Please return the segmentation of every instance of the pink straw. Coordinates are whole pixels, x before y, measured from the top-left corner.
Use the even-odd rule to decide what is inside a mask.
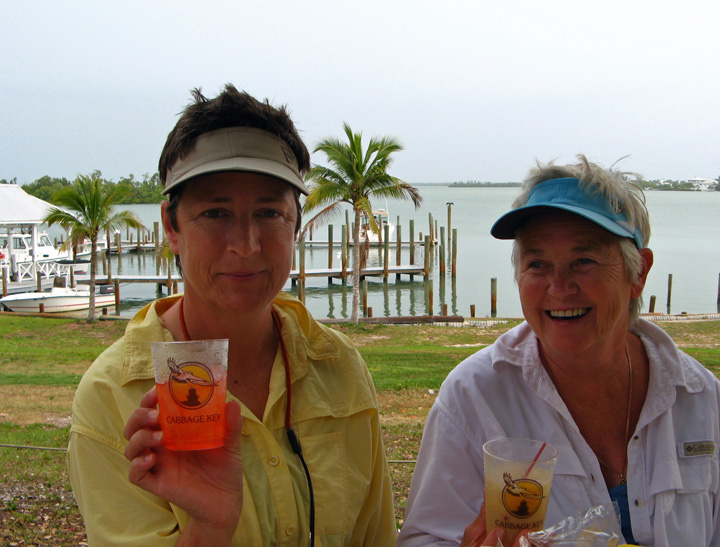
[[[523,478],[527,478],[540,456],[547,444],[548,443],[544,442],[543,443],[535,457],[526,472]]]

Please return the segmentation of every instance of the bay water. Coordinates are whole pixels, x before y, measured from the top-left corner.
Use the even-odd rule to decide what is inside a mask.
[[[442,279],[439,273],[439,246],[435,247],[431,255],[433,312],[438,315],[446,303],[449,314],[470,316],[470,306],[474,304],[477,317],[489,316],[491,311],[491,278],[497,279],[497,317],[521,317],[522,313],[510,260],[512,242],[496,240],[488,232],[496,219],[509,209],[520,188],[513,187],[455,187],[435,185],[418,185],[423,199],[422,207],[415,211],[410,201],[373,202],[373,207],[386,209],[393,224],[400,218],[403,241],[408,239],[410,218],[414,220],[416,235],[429,233],[429,213],[440,226],[444,226],[447,240],[448,206],[450,202],[452,229],[457,229],[457,276],[453,279],[450,274],[450,257],[446,255],[447,273]],[[652,230],[649,246],[653,251],[655,260],[645,288],[643,311],[647,311],[651,294],[656,296],[655,312],[667,313],[668,277],[672,273],[671,313],[716,313],[720,270],[720,238],[716,233],[720,208],[720,192],[673,192],[647,191],[646,195]],[[428,313],[430,287],[417,275],[412,282],[404,275],[398,283],[392,273],[387,282],[380,278],[368,278],[368,305],[376,316],[423,315]],[[327,278],[309,278],[306,283],[305,304],[317,318],[349,318],[352,299],[352,277],[345,286],[337,280],[329,286]],[[154,284],[121,284],[121,315],[131,315],[158,295]],[[155,262],[153,253],[124,253],[121,262],[113,255],[113,273],[155,275]],[[160,205],[121,206],[135,212],[150,230],[160,219]],[[325,268],[328,262],[327,246],[306,248],[306,268]],[[337,245],[345,218],[344,213],[331,224]],[[371,248],[367,265],[379,265],[381,249]],[[313,241],[327,241],[327,227],[314,230]],[[415,263],[422,266],[424,260],[422,246],[416,246]],[[403,246],[401,263],[409,265],[409,247]],[[297,289],[288,281],[284,289],[297,296]],[[393,237],[389,264],[396,263]],[[333,259],[334,267],[341,265],[336,246]]]

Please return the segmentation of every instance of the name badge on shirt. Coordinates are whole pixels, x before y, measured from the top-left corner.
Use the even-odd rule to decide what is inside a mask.
[[[679,443],[679,454],[681,458],[689,458],[701,456],[711,456],[715,454],[716,445],[714,441],[706,440],[708,441],[703,441],[683,442]]]

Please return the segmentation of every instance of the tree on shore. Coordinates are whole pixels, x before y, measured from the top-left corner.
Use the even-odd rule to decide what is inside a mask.
[[[314,152],[323,151],[327,157],[330,167],[314,165],[310,174],[310,191],[303,208],[306,213],[318,208],[322,208],[305,226],[305,231],[314,224],[323,222],[340,213],[343,203],[351,204],[355,219],[353,230],[353,299],[351,315],[351,321],[357,323],[359,311],[360,259],[360,228],[362,215],[366,215],[372,227],[377,230],[372,214],[371,197],[412,200],[416,208],[420,206],[422,199],[417,188],[389,174],[388,170],[393,160],[393,154],[402,150],[402,146],[391,137],[372,137],[365,150],[362,143],[362,133],[354,133],[348,123],[343,123],[344,131],[347,138],[347,143],[335,138],[324,139],[316,147]]]
[[[58,224],[68,232],[69,236],[63,246],[76,245],[88,238],[91,242],[90,283],[90,304],[87,322],[92,323],[95,318],[95,283],[97,268],[97,244],[101,230],[113,231],[123,227],[140,228],[144,227],[135,214],[127,210],[116,212],[113,207],[122,201],[128,191],[127,187],[112,185],[105,185],[103,180],[95,173],[89,176],[79,175],[72,186],[60,189],[53,197],[54,202],[68,210],[53,207],[43,221],[49,225]]]

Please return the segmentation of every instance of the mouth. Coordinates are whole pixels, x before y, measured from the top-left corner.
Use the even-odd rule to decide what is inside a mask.
[[[571,320],[576,319],[582,317],[588,313],[591,308],[573,308],[575,309],[559,310],[548,310],[545,312],[550,318],[558,320]]]

